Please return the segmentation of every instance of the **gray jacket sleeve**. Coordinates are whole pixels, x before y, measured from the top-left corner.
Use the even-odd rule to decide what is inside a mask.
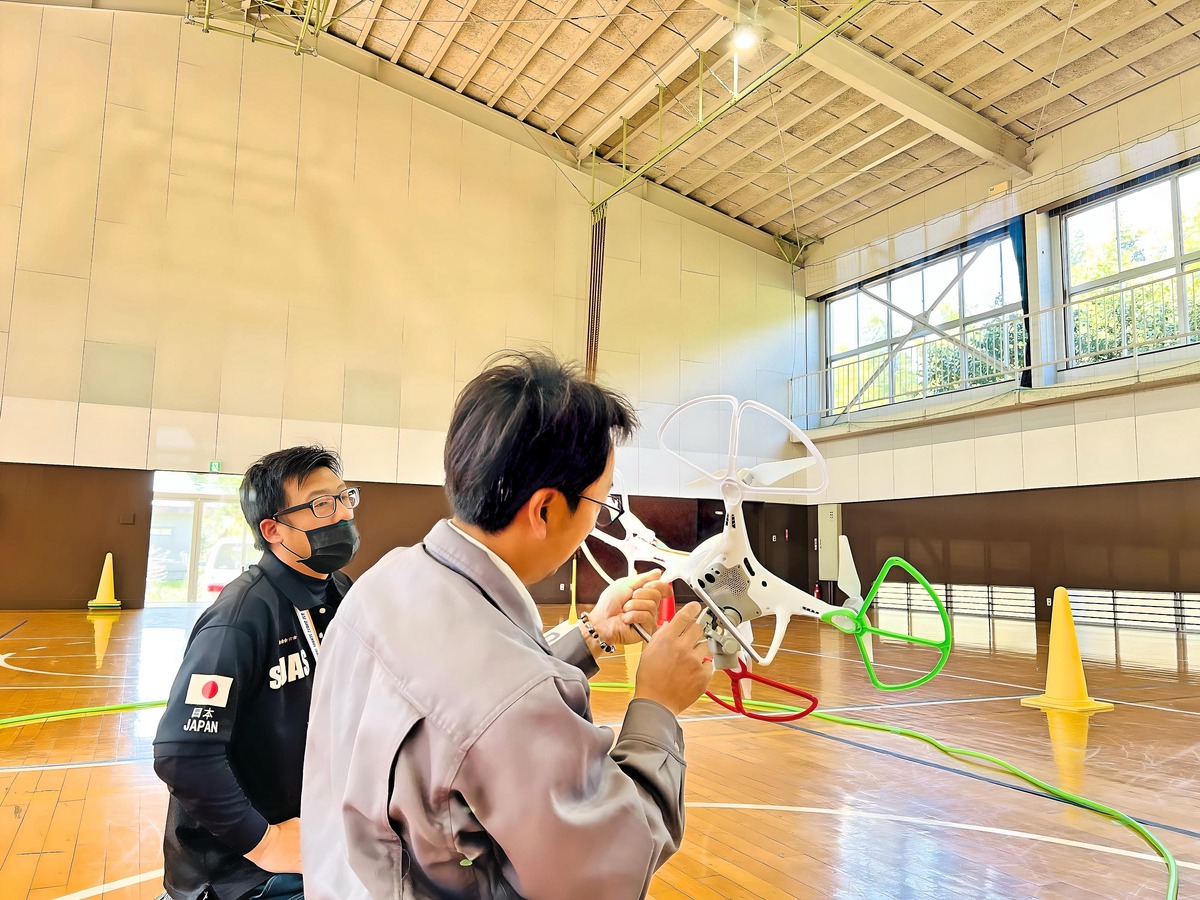
[[[575,689],[552,680],[541,680],[487,724],[467,752],[453,786],[505,857],[505,876],[521,896],[530,900],[586,897],[590,900],[627,900],[645,895],[654,872],[678,849],[684,832],[683,796],[684,770],[682,730],[672,713],[650,700],[632,700],[615,746],[609,729],[593,725],[570,708],[559,691]]]
[[[599,667],[578,627],[571,627],[562,630],[562,625],[545,634],[552,654],[559,659],[580,669],[586,678],[591,678],[599,672]]]

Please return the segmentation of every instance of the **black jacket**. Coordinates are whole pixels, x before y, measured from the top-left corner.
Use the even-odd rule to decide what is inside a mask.
[[[267,552],[258,563],[229,584],[196,622],[154,741],[155,771],[171,791],[164,837],[165,889],[175,900],[235,900],[271,876],[243,857],[260,842],[268,826],[299,816],[305,742],[316,657],[299,617],[309,615],[319,643],[351,581],[339,572],[326,581],[301,575]]]

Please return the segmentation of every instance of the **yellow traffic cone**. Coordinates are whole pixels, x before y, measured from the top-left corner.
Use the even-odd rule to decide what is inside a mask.
[[[1058,786],[1075,795],[1084,791],[1084,765],[1086,756],[1088,733],[1088,721],[1093,713],[1061,710],[1048,708],[1044,710],[1046,716],[1052,752],[1058,776]],[[1071,822],[1078,811],[1068,805],[1067,819]]]
[[[95,598],[87,604],[89,609],[119,609],[121,605],[115,598],[114,589],[113,566],[113,557],[111,552],[106,554],[102,573]]]
[[[636,683],[636,678],[642,652],[643,644],[640,640],[632,644],[624,645],[624,653],[626,673],[626,682],[631,685]]]
[[[1053,709],[1080,712],[1095,712],[1113,709],[1113,704],[1094,700],[1088,696],[1084,672],[1067,591],[1061,587],[1055,589],[1051,627],[1046,692],[1042,695],[1020,699],[1022,705],[1042,709]]]
[[[577,568],[577,557],[572,555],[571,598],[567,622],[573,625],[579,622],[577,611],[576,604]]]
[[[96,668],[98,671],[102,666],[107,649],[113,626],[120,619],[120,612],[115,610],[96,611],[88,615],[88,621],[92,623],[94,628]]]

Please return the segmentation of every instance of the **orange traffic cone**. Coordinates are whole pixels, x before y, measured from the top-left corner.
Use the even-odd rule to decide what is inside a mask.
[[[120,609],[121,605],[119,601],[115,599],[113,569],[113,557],[111,551],[106,555],[95,598],[88,603],[88,609]]]
[[[1095,712],[1113,709],[1113,704],[1095,700],[1088,696],[1080,652],[1067,592],[1063,587],[1055,589],[1051,627],[1046,692],[1042,695],[1020,699],[1022,705],[1042,709],[1053,709],[1080,712]]]

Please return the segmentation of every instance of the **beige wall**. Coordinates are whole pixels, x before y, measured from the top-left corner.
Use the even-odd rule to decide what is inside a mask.
[[[338,65],[186,26],[177,17],[0,3],[0,368],[0,460],[112,467],[206,470],[212,458],[234,473],[260,454],[298,441],[317,440],[342,448],[350,478],[439,484],[442,439],[454,396],[492,351],[543,344],[566,356],[581,357],[586,321],[590,182],[546,157]],[[786,409],[786,382],[803,335],[794,335],[792,274],[787,264],[629,195],[611,204],[600,368],[635,400],[651,427],[680,400],[719,390]],[[664,496],[688,492],[678,464],[659,450],[649,429],[639,445],[621,453],[629,489]],[[715,465],[724,437],[714,414],[690,421],[679,439],[702,465]],[[749,452],[762,459],[779,454],[785,438],[765,428],[749,437]]]
[[[1196,435],[1200,434],[1200,385],[1193,383],[1068,401],[1048,406],[1026,406],[946,422],[818,440],[818,445],[829,463],[830,488],[811,502],[851,502],[1043,488],[1200,478],[1200,454],[1196,449]]]

